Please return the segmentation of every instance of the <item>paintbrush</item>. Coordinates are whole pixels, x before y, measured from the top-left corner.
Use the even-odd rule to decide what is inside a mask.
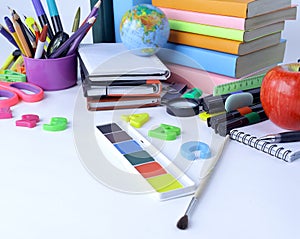
[[[177,223],[177,227],[180,229],[184,230],[188,227],[189,217],[195,206],[207,182],[212,172],[222,153],[225,145],[229,138],[228,134],[220,145],[218,150],[215,156],[211,159],[206,162],[203,166],[200,173],[200,183],[193,196],[184,215],[184,216],[181,217]],[[216,135],[216,137],[222,137],[217,135]]]

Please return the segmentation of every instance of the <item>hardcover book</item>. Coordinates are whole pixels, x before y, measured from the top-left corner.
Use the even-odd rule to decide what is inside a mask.
[[[151,107],[160,105],[160,100],[161,100],[160,96],[145,97],[117,96],[116,97],[112,96],[103,96],[99,97],[87,97],[87,106],[88,110],[92,111],[105,110],[124,109],[133,108],[138,108]]]
[[[191,67],[235,78],[239,78],[266,67],[280,63],[283,61],[286,43],[286,40],[282,40],[279,44],[265,48],[261,50],[247,54],[242,56],[220,52],[211,50],[173,43],[167,43],[165,48],[160,50],[157,54],[162,61],[166,63],[168,62]]]
[[[264,14],[249,18],[234,17],[214,14],[210,14],[191,11],[186,11],[177,9],[167,8],[159,8],[164,12],[168,19],[178,20],[183,21],[190,22],[207,25],[243,30],[247,31],[253,29],[259,28],[268,25],[288,20],[295,20],[297,13],[297,6],[291,6],[289,7],[277,10]]]
[[[193,33],[227,39],[246,42],[254,40],[267,35],[282,31],[284,28],[284,22],[280,22],[247,31],[229,28],[226,28],[201,24],[176,20],[169,19],[170,29],[180,31]]]
[[[281,36],[281,32],[276,33],[265,36],[248,42],[244,42],[227,39],[209,36],[198,34],[180,31],[170,30],[169,42],[170,42],[208,49],[232,54],[240,55],[244,55],[280,43]]]
[[[206,13],[245,18],[249,18],[255,16],[263,14],[279,9],[291,6],[291,0],[236,0],[187,0],[183,1],[165,0],[152,0],[152,4],[155,6],[190,11]]]

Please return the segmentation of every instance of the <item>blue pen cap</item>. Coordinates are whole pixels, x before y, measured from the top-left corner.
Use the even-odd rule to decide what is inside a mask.
[[[50,16],[52,17],[53,16],[58,16],[59,14],[58,15],[58,10],[56,5],[55,0],[47,0],[47,4]]]

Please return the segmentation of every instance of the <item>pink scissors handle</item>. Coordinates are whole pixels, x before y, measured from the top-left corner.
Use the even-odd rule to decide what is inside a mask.
[[[14,83],[10,83],[5,86],[2,84],[1,83],[2,88],[6,88],[7,90],[12,91],[18,95],[20,99],[21,99],[26,102],[36,102],[42,100],[44,96],[44,92],[43,89],[38,86],[35,85],[27,82],[16,82]],[[33,94],[29,94],[22,90],[26,90],[32,93]]]
[[[0,108],[13,106],[14,105],[18,103],[19,102],[19,98],[18,98],[17,94],[11,91],[6,90],[2,89],[0,89],[0,97],[5,97],[5,99],[0,100]]]

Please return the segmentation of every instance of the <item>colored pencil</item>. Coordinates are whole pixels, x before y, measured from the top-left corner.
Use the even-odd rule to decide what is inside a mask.
[[[26,55],[28,57],[32,57],[34,53],[31,43],[28,37],[21,20],[18,14],[12,9],[8,7],[10,11],[11,11],[13,24],[16,32],[21,43],[22,47],[24,50],[24,55]]]
[[[96,17],[91,17],[87,22],[80,27],[78,29],[73,35],[56,50],[53,54],[48,57],[51,58],[55,58],[62,57],[61,55],[65,50],[69,48],[74,41],[83,34],[84,36],[88,30],[92,26],[96,19]]]

